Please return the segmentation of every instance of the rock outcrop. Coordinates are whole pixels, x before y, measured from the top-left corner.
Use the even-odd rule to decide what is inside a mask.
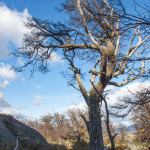
[[[10,115],[0,114],[0,150],[50,150],[50,146],[46,141],[42,135],[33,129],[25,125],[17,120],[11,116]]]

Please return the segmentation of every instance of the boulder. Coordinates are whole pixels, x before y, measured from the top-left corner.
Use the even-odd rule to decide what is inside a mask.
[[[48,144],[42,135],[33,129],[27,126],[14,118],[10,115],[2,114],[0,114],[0,150],[50,150],[50,144]]]

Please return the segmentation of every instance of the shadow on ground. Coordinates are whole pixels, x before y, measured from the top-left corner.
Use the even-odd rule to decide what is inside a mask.
[[[74,142],[71,150],[90,150],[89,147],[89,143],[87,143],[84,141],[78,141]],[[56,144],[51,144],[52,147],[51,150],[69,150],[63,145],[59,145],[59,146]]]
[[[59,146],[56,144],[51,144],[51,150],[69,150],[63,145],[59,145]]]

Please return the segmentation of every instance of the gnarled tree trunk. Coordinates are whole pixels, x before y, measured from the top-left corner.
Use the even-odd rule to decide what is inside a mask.
[[[103,139],[102,131],[101,116],[101,109],[99,103],[99,98],[98,98],[94,95],[92,96],[90,96],[89,101],[89,129],[90,145],[90,150],[104,150]]]

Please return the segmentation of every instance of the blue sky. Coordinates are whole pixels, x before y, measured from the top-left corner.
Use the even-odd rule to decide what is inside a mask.
[[[23,62],[21,60],[8,55],[11,50],[21,45],[21,41],[26,30],[23,26],[22,21],[26,21],[26,17],[31,16],[38,17],[44,19],[49,19],[55,21],[62,21],[67,20],[67,16],[63,13],[58,13],[55,7],[60,7],[61,0],[57,0],[53,1],[47,0],[42,1],[40,0],[4,0],[0,2],[0,111],[3,113],[8,113],[12,114],[16,116],[38,117],[47,113],[55,111],[59,111],[60,112],[68,108],[72,108],[75,103],[80,107],[84,106],[83,100],[79,92],[75,91],[72,87],[67,86],[66,79],[61,76],[60,72],[66,69],[66,62],[60,60],[60,56],[56,55],[51,63],[51,67],[52,71],[44,75],[37,72],[35,73],[33,78],[30,78],[30,74],[28,70],[22,73],[16,73],[12,70],[8,69],[14,64],[19,65]],[[116,99],[118,93],[114,92],[111,95],[113,99]],[[137,87],[137,83],[133,83],[135,84],[130,85],[132,88]],[[123,91],[128,89],[121,88]],[[120,94],[124,95],[124,92]]]
[[[0,3],[0,12],[2,12],[0,16],[2,18],[0,22],[1,31],[0,40],[1,47],[0,48],[0,75],[0,102],[2,103],[0,106],[1,112],[14,114],[16,116],[38,117],[44,114],[55,111],[60,111],[70,106],[75,104],[79,104],[83,101],[79,93],[75,91],[70,87],[67,86],[66,78],[65,80],[60,73],[62,71],[66,68],[65,62],[59,60],[59,56],[57,56],[52,60],[51,65],[51,72],[47,74],[43,74],[36,72],[33,78],[30,78],[30,73],[27,69],[22,73],[16,73],[8,68],[15,64],[19,66],[22,62],[22,59],[17,59],[12,56],[8,56],[9,52],[13,49],[20,46],[23,35],[26,31],[22,26],[22,21],[24,21],[27,16],[31,16],[38,17],[44,19],[49,19],[55,21],[63,21],[68,18],[64,13],[59,13],[54,7],[60,7],[60,0],[50,2],[49,0],[39,1],[31,0],[33,1],[25,0],[5,0]]]
[[[1,2],[4,2],[7,6],[9,8],[12,10],[15,9],[19,11],[20,12],[22,12],[26,7],[28,10],[29,14],[30,14],[35,17],[38,17],[44,19],[59,20],[57,21],[62,20],[63,20],[65,16],[65,14],[63,13],[59,14],[59,12],[58,14],[55,8],[60,8],[60,7],[62,0],[57,0],[53,1],[45,0],[44,1],[38,0],[39,1],[35,0],[30,1],[32,0],[4,0]]]

